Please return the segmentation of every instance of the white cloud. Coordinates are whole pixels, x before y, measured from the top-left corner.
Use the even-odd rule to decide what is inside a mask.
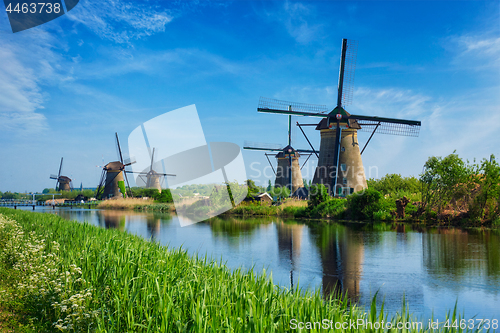
[[[458,36],[451,36],[444,47],[455,54],[452,64],[458,66],[462,69],[485,70],[494,70],[498,71],[500,68],[500,37],[496,34],[487,32],[479,34],[469,34]]]
[[[0,65],[0,113],[0,129],[5,131],[14,132],[18,134],[32,134],[37,133],[47,128],[46,117],[39,111],[43,108],[44,96],[39,83],[50,81],[55,74],[54,63],[54,57],[51,50],[45,46],[50,40],[45,33],[28,33],[20,36],[0,35]],[[34,60],[33,54],[42,55],[41,61]],[[27,52],[26,44],[30,46]]]
[[[160,10],[145,4],[133,3],[126,1],[111,0],[109,1],[88,1],[80,2],[78,6],[67,14],[70,18],[84,25],[97,35],[104,39],[108,39],[121,44],[127,44],[134,40],[143,38],[165,30],[165,26],[172,20],[172,16],[165,10]]]
[[[286,1],[280,9],[278,10],[265,11],[264,15],[268,20],[277,21],[284,25],[286,30],[298,43],[307,44],[322,37],[323,33],[323,25],[316,23],[310,23],[317,21],[317,16],[314,7],[303,4],[304,3]]]

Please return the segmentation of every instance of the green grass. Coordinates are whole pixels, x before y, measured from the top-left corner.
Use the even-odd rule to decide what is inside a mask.
[[[55,215],[0,209],[0,271],[1,289],[0,305],[21,314],[26,328],[38,332],[71,331],[80,332],[290,332],[290,320],[295,319],[299,322],[318,322],[325,319],[341,322],[360,319],[375,321],[388,320],[382,309],[376,309],[375,300],[367,313],[345,299],[324,299],[319,292],[299,291],[292,292],[274,285],[264,272],[245,271],[241,269],[231,271],[220,263],[206,258],[191,257],[182,249],[169,249],[135,236],[112,229],[101,229],[90,225],[67,221]],[[405,308],[391,320],[411,320]],[[348,329],[344,332],[359,332],[359,329]],[[320,332],[320,328],[307,331]]]

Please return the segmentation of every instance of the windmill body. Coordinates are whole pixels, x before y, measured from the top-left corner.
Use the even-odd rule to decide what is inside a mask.
[[[265,147],[265,145],[253,144],[245,144],[244,149],[249,150],[255,150],[277,152],[275,156],[277,160],[277,169],[275,173],[276,176],[275,181],[275,187],[287,187],[290,191],[290,195],[294,196],[299,189],[304,187],[301,169],[299,162],[300,153],[304,153],[313,154],[312,150],[297,149],[293,148],[291,144],[292,139],[291,132],[291,116],[289,116],[288,123],[288,145],[283,148],[273,148]],[[288,106],[288,110],[291,110],[292,106]]]
[[[161,178],[163,175],[156,172],[157,171],[151,170],[147,175],[147,177],[146,188],[153,189],[157,189],[160,194],[162,190],[161,183]]]
[[[71,191],[71,181],[72,181],[69,177],[65,176],[60,176],[58,180],[59,186],[59,190],[62,191]]]
[[[56,180],[56,185],[55,190],[58,191],[71,191],[72,189],[72,179],[66,176],[61,175],[63,163],[63,158],[61,158],[60,166],[59,171],[57,175],[53,174],[50,175],[50,179],[52,179]]]
[[[124,178],[123,172],[125,167],[124,164],[119,161],[115,161],[109,163],[104,166],[105,178],[104,189],[102,195],[102,197],[106,199],[111,198],[120,198],[125,196],[127,194],[122,192],[125,187]]]
[[[124,162],[118,137],[117,133],[115,133],[116,145],[119,161],[110,162],[104,166],[96,194],[96,198],[101,199],[122,198],[127,196],[125,183],[125,179],[129,188],[125,167],[134,163],[129,161],[126,163]]]
[[[357,122],[353,122],[350,127],[347,121],[340,122],[339,130],[331,124],[328,124],[328,118],[323,118],[316,127],[316,130],[320,131],[320,151],[318,161],[312,184],[323,184],[330,191],[332,184],[337,184],[337,195],[345,196],[367,188],[367,184],[359,146],[357,133],[360,128]],[[339,143],[340,149],[336,152],[336,143],[338,131],[340,135]],[[338,156],[338,170],[336,170],[335,157],[337,152]],[[337,180],[333,179],[337,174]],[[350,116],[346,111],[346,116]]]
[[[303,180],[300,168],[299,161],[300,156],[299,152],[289,145],[281,151],[275,156],[277,160],[277,167],[275,183],[276,187],[290,187],[291,183],[291,194],[295,193],[299,188],[304,187]]]
[[[155,148],[153,147],[151,151],[151,162],[149,166],[141,172],[132,172],[139,174],[136,180],[136,184],[141,187],[144,187],[150,189],[157,189],[161,194],[162,190],[162,185],[164,177],[169,176],[176,176],[172,174],[162,173],[155,170],[161,170],[162,166],[162,161],[155,162]]]

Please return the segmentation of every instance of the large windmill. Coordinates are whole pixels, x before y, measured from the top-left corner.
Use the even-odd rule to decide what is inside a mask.
[[[50,179],[52,179],[56,180],[56,184],[55,189],[57,191],[59,190],[68,191],[72,190],[73,186],[72,185],[72,179],[66,176],[61,175],[63,163],[63,158],[61,158],[60,166],[59,171],[57,175],[53,174],[50,175]]]
[[[321,138],[319,158],[313,181],[313,184],[323,184],[327,187],[330,194],[343,196],[363,189],[367,187],[361,155],[375,132],[380,133],[407,136],[418,136],[421,122],[419,121],[377,117],[373,116],[351,115],[344,108],[350,101],[352,97],[352,86],[356,57],[357,45],[355,41],[343,39],[342,46],[337,101],[336,107],[331,111],[324,106],[296,103],[292,103],[265,98],[261,98],[258,107],[259,112],[318,117],[323,118],[315,128],[320,131]],[[364,147],[360,152],[357,136],[357,130],[373,132]],[[294,110],[290,110],[288,106],[294,104]]]
[[[294,195],[299,188],[304,187],[299,162],[300,153],[309,154],[308,159],[315,150],[296,149],[292,147],[291,119],[292,115],[289,115],[288,124],[288,145],[284,147],[277,145],[271,148],[269,145],[249,143],[245,143],[243,148],[247,150],[257,150],[261,151],[278,152],[275,156],[277,160],[277,168],[275,172],[276,177],[275,184],[276,187],[287,187],[290,191],[290,195]],[[268,153],[265,154],[272,168],[272,165],[268,157]],[[292,110],[292,106],[289,106],[288,110]]]
[[[155,170],[161,169],[160,162],[155,162],[154,157],[155,159],[155,148],[153,148],[151,154],[151,161],[150,166],[141,172],[133,172],[139,174],[137,178],[136,177],[136,182],[137,186],[146,188],[157,189],[161,194],[162,188],[162,184],[165,176],[176,176],[172,174],[161,173]],[[132,172],[131,170],[126,172]]]
[[[133,163],[130,160],[124,161],[117,133],[115,133],[115,140],[119,161],[111,162],[103,166],[103,170],[96,194],[96,198],[103,199],[126,197],[125,179],[129,188],[130,188],[125,168]]]

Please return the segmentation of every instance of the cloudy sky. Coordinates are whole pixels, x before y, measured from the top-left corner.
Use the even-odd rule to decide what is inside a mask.
[[[359,43],[352,104],[345,108],[349,113],[421,120],[422,126],[419,138],[375,135],[363,156],[364,167],[373,171],[367,177],[379,178],[388,173],[418,176],[428,156],[446,156],[455,150],[462,158],[482,160],[492,154],[500,157],[500,3],[496,1],[234,1],[104,1],[82,0],[71,12],[43,25],[13,34],[2,4],[0,15],[0,191],[39,191],[56,185],[48,176],[57,172],[60,158],[64,157],[63,174],[72,178],[75,186],[96,187],[101,173],[100,165],[117,159],[113,134],[117,132],[126,151],[128,136],[137,126],[168,111],[196,104],[207,142],[228,141],[242,146],[245,140],[267,143],[287,143],[287,116],[262,114],[256,112],[260,96],[305,103],[335,105],[341,38],[355,39]],[[267,185],[267,177],[258,174],[268,164],[262,152],[243,151],[248,176]],[[319,133],[308,127],[307,132],[314,145],[319,149]],[[295,132],[295,148],[308,148],[299,131]],[[312,178],[315,160],[303,168],[305,179]],[[360,145],[364,145],[369,135],[359,134]],[[313,122],[319,119],[300,118],[300,122]]]

